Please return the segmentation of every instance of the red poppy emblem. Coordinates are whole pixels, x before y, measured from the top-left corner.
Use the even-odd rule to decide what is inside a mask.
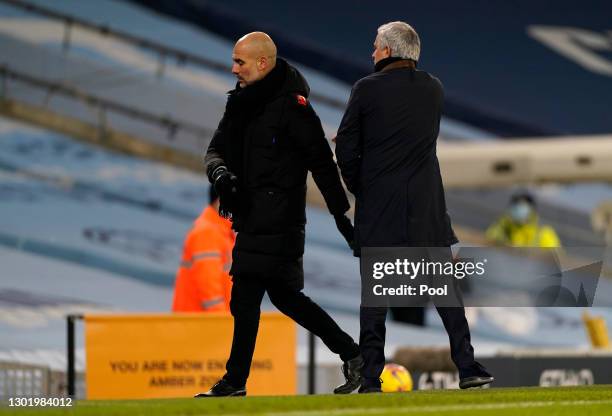
[[[303,106],[307,106],[307,100],[304,96],[300,95],[296,95],[297,101],[298,104]]]

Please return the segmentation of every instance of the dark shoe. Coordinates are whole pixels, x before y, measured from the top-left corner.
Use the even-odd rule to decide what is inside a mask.
[[[472,376],[470,377],[466,377],[461,379],[459,385],[460,389],[464,389],[478,387],[488,384],[494,381],[494,377],[490,376]]]
[[[382,389],[381,387],[382,383],[382,379],[378,378],[363,378],[361,385],[359,389],[358,393],[362,394],[373,393],[382,393]]]
[[[358,356],[354,358],[343,363],[342,367],[342,371],[346,381],[343,385],[337,386],[334,390],[334,394],[349,394],[360,386],[362,381],[362,377],[361,373],[364,363],[363,358],[360,353]]]
[[[359,394],[378,393],[382,393],[382,391],[381,387],[375,386],[361,386],[358,391]]]
[[[234,387],[228,383],[225,379],[221,379],[208,391],[204,393],[200,393],[194,396],[194,398],[220,397],[246,396],[246,390],[245,386],[238,388]]]

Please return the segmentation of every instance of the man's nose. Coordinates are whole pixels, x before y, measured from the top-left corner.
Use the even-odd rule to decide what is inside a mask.
[[[237,64],[233,64],[232,67],[232,73],[236,75],[239,73],[239,68]]]

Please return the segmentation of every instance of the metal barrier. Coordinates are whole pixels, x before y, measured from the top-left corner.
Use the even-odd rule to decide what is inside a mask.
[[[5,399],[11,397],[44,397],[49,395],[51,389],[50,388],[51,371],[47,367],[17,363],[9,362],[0,362],[0,398]]]

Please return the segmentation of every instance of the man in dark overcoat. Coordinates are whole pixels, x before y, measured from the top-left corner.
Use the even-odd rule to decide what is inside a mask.
[[[445,202],[444,191],[436,151],[436,146],[443,103],[443,88],[439,80],[428,73],[415,69],[420,53],[420,40],[413,28],[404,22],[392,22],[379,27],[372,56],[375,64],[375,72],[354,84],[336,139],[336,155],[342,176],[348,189],[356,196],[355,225],[355,243],[357,247],[449,247],[458,242],[452,228]],[[463,307],[438,307],[437,310],[449,335],[452,358],[459,371],[461,388],[475,387],[492,382],[493,378],[475,359],[468,325]],[[360,313],[360,346],[364,361],[362,392],[377,392],[381,389],[379,378],[385,362],[384,352],[386,307],[366,307],[362,306]]]

